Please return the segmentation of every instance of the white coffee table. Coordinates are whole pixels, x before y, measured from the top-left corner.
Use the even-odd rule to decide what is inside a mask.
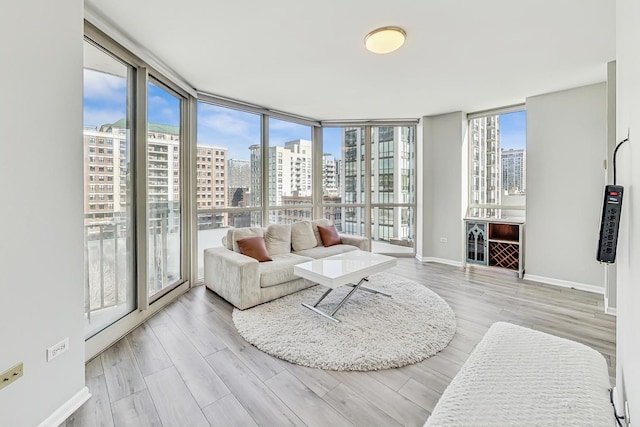
[[[294,266],[294,274],[329,288],[313,305],[302,303],[303,306],[315,312],[336,322],[341,322],[334,316],[338,311],[358,289],[388,297],[391,295],[363,286],[369,276],[395,266],[397,262],[396,258],[388,256],[357,250],[321,259],[306,262]],[[349,286],[354,287],[337,305],[330,314],[316,307],[331,291],[342,286]]]

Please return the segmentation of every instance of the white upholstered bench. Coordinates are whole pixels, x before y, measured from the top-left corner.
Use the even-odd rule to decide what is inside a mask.
[[[606,361],[600,353],[582,344],[508,323],[499,322],[492,325],[446,390],[437,404],[425,427],[481,427],[497,426],[519,427],[546,426],[607,427],[616,425],[609,397],[609,379]]]

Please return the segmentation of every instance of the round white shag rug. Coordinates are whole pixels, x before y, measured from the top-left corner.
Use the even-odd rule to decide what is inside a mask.
[[[442,298],[424,286],[410,280],[387,273],[379,273],[369,277],[369,282],[365,286],[391,294],[391,298],[359,290],[346,302],[336,315],[340,323],[332,321],[302,306],[302,302],[313,304],[327,288],[319,285],[246,310],[233,309],[233,321],[240,335],[247,341],[268,354],[299,365],[329,370],[346,371],[366,371],[400,367],[421,361],[435,354],[446,347],[455,334],[456,322],[453,310]],[[352,287],[335,288],[317,307],[329,313]]]

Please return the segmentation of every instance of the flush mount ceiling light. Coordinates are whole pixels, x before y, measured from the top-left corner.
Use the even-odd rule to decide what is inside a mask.
[[[364,40],[366,48],[373,53],[384,54],[392,52],[401,47],[404,43],[406,38],[406,34],[404,30],[398,27],[393,27],[384,27],[373,30],[366,36]]]

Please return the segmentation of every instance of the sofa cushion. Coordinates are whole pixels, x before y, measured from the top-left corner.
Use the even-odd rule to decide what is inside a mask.
[[[291,224],[272,224],[267,227],[265,234],[265,239],[266,247],[270,255],[274,255],[287,254],[291,252]]]
[[[294,251],[299,251],[312,248],[318,246],[318,241],[317,241],[313,231],[312,226],[310,221],[301,221],[291,224],[291,240],[292,246]]]
[[[348,252],[360,249],[355,246],[348,245],[342,244],[327,247],[321,246],[300,251],[295,253],[295,254],[316,259],[322,258],[347,252]]]
[[[258,267],[260,278],[260,287],[264,288],[274,286],[300,278],[293,274],[293,267],[297,264],[313,260],[310,258],[291,253],[288,254],[276,255],[272,256],[272,262],[260,263]]]
[[[232,227],[230,228],[229,228],[226,235],[226,239],[223,239],[223,245],[228,249],[233,251],[234,250],[233,245],[233,234],[236,228]]]
[[[337,245],[342,243],[342,241],[336,230],[335,225],[325,227],[320,225],[317,226],[317,227],[321,237],[323,245],[326,247]]]
[[[257,260],[261,262],[271,261],[272,259],[266,248],[265,241],[263,237],[250,237],[238,240],[236,240],[242,254],[248,256]]]
[[[323,242],[320,233],[318,229],[318,225],[326,227],[333,225],[333,224],[330,220],[326,219],[317,219],[312,221],[311,222],[312,228],[317,242],[316,246],[323,246]]]
[[[240,249],[238,245],[237,241],[249,237],[264,237],[264,232],[262,228],[256,227],[248,227],[244,228],[240,228],[234,229],[232,236],[233,251],[241,253]]]

